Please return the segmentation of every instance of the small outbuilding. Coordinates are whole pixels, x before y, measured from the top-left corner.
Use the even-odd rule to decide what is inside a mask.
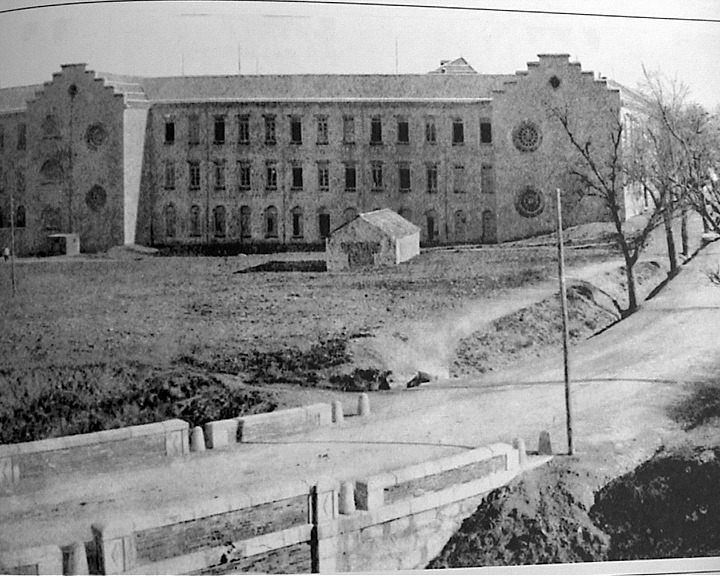
[[[328,271],[337,271],[350,270],[368,266],[383,267],[393,266],[410,259],[420,253],[420,228],[390,209],[382,209],[371,212],[362,213],[352,220],[334,231],[326,242],[326,262]]]

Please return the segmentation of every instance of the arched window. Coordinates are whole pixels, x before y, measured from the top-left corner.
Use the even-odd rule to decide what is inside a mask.
[[[190,210],[190,219],[189,226],[190,230],[189,232],[190,236],[196,237],[201,235],[200,207],[197,205],[193,205]]]
[[[318,211],[318,226],[320,239],[323,240],[330,236],[330,215],[325,207],[321,207]]]
[[[44,162],[40,170],[43,183],[56,183],[61,181],[63,177],[63,169],[60,161],[55,158],[51,158]]]
[[[220,205],[221,206],[216,206],[213,210],[213,225],[214,235],[217,237],[224,237],[226,234],[226,210],[224,206]]]
[[[251,210],[249,206],[242,206],[240,209],[240,236],[244,239],[252,237],[251,226]]]
[[[18,206],[16,211],[15,226],[18,228],[22,228],[26,227],[26,211],[23,205]]]
[[[462,210],[457,210],[454,215],[454,222],[455,240],[461,242],[466,240],[467,228],[467,218],[465,214]]]
[[[355,219],[357,215],[357,210],[353,207],[349,207],[344,211],[343,215],[343,219],[345,223],[347,223]]]
[[[273,206],[271,206],[266,209],[264,214],[265,230],[265,238],[278,238],[278,216],[277,209]]]
[[[172,238],[176,237],[177,233],[176,224],[176,210],[174,204],[168,204],[165,209],[165,234],[167,238]]]
[[[292,222],[292,234],[293,238],[302,238],[304,234],[304,217],[302,208],[296,206],[291,210]]]
[[[425,236],[428,242],[432,242],[437,240],[438,234],[438,227],[437,214],[435,210],[428,210],[425,215]]]

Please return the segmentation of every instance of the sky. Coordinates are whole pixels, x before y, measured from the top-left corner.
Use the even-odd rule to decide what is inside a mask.
[[[542,53],[567,53],[586,70],[590,70],[635,88],[643,80],[643,67],[688,85],[690,98],[712,111],[720,111],[720,2],[716,0],[594,0],[395,0],[394,6],[332,5],[303,1],[276,3],[257,1],[133,1],[108,3],[70,0],[60,7],[29,0],[4,0],[0,5],[0,87],[44,83],[64,64],[83,62],[92,70],[144,76],[323,73],[391,74],[396,73],[424,73],[439,66],[441,60],[463,57],[480,73],[515,73]],[[551,11],[556,14],[527,14],[450,9],[449,6]],[[556,12],[586,12],[627,15],[635,18],[565,15]],[[716,22],[687,22],[676,18],[710,19]],[[437,6],[441,8],[396,6],[410,3]],[[637,16],[663,17],[667,20],[642,19]],[[35,7],[29,10],[11,11],[23,7]]]

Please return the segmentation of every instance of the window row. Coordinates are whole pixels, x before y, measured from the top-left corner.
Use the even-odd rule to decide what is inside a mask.
[[[26,211],[24,206],[21,205],[16,207],[14,222],[11,222],[10,211],[0,210],[0,228],[10,228],[13,224],[17,228],[26,228]]]
[[[208,225],[210,234],[219,239],[228,237],[248,240],[252,238],[253,214],[249,206],[242,206],[231,227],[228,221],[227,207],[218,204],[212,209]],[[464,241],[479,237],[486,242],[497,242],[497,227],[494,212],[487,210],[482,213],[480,231],[471,230],[468,213],[461,209],[452,214],[448,232],[455,241]],[[163,213],[163,221],[165,238],[171,240],[183,236],[181,229],[186,230],[187,237],[201,237],[203,232],[202,212],[200,206],[195,205],[190,208],[186,221],[182,218],[174,204],[170,203],[165,206]],[[436,210],[432,209],[427,210],[416,220],[411,210],[407,208],[400,208],[398,212],[402,217],[423,227],[423,238],[430,242],[440,240],[440,219]],[[279,213],[275,206],[269,206],[260,213],[261,220],[258,230],[265,239],[278,239],[280,235]],[[291,239],[296,241],[305,240],[307,219],[302,207],[296,206],[290,212],[290,230]],[[317,213],[317,225],[318,239],[322,240],[329,236],[331,231],[331,216],[324,208]],[[349,222],[359,214],[355,208],[349,207],[343,212],[341,224]],[[188,225],[183,226],[184,220]]]
[[[27,139],[26,132],[27,134],[26,123],[20,123],[16,126],[15,141],[15,148],[18,150],[25,150],[27,145]],[[7,144],[8,148],[12,146],[7,140],[5,128],[3,125],[0,125],[0,151],[5,150]]]
[[[212,210],[207,224],[209,233],[216,238],[233,237],[243,239],[252,239],[252,212],[249,206],[242,206],[232,227],[228,221],[228,212],[226,207],[222,205],[217,205]],[[177,238],[180,234],[180,223],[178,211],[174,204],[170,203],[164,207],[163,216],[165,237],[169,239]],[[278,211],[275,206],[269,206],[262,212],[262,235],[268,239],[275,239],[279,237]],[[200,205],[192,205],[187,216],[187,237],[201,237],[203,233],[202,211]],[[305,215],[302,207],[296,206],[290,212],[290,231],[292,239],[299,240],[303,239],[305,235]],[[318,215],[318,231],[321,239],[328,237],[330,233],[330,214],[321,211]],[[344,213],[345,221],[350,221],[358,214],[354,208],[348,208]]]
[[[288,140],[291,145],[303,144],[309,123],[300,116],[290,115],[283,129],[287,130]],[[261,141],[268,145],[278,144],[279,118],[277,114],[264,114],[261,126],[262,133],[257,135],[257,142]],[[330,145],[330,118],[325,115],[317,115],[310,124],[313,128],[312,138],[317,145]],[[424,132],[422,124],[416,127],[418,140],[424,137],[425,143],[434,144],[438,142],[438,119],[428,115],[424,120]],[[384,143],[384,133],[387,127],[387,120],[376,114],[370,118],[369,144],[380,145]],[[212,140],[214,144],[226,144],[229,121],[227,115],[215,115],[212,120]],[[237,139],[238,144],[251,144],[251,117],[248,113],[235,116]],[[394,119],[395,125],[395,142],[399,144],[409,144],[411,139],[411,124],[406,116],[398,116]],[[342,144],[356,144],[356,124],[360,120],[350,115],[344,115],[342,119]],[[201,141],[201,119],[199,115],[192,115],[187,118],[187,139],[189,144],[196,145]],[[461,117],[453,117],[449,136],[452,145],[461,145],[465,143],[465,123]],[[178,135],[177,119],[170,117],[164,120],[164,144],[174,144]],[[481,120],[479,139],[482,144],[492,144],[492,130],[490,120]]]
[[[238,161],[236,165],[236,186],[239,191],[249,191],[253,189],[278,190],[279,167],[277,161],[266,161],[262,170],[248,161]],[[372,191],[383,191],[388,187],[387,176],[388,168],[386,164],[380,161],[370,162],[368,173],[368,182]],[[428,193],[438,193],[440,184],[440,167],[438,163],[425,163],[424,168],[423,189]],[[307,167],[298,162],[290,164],[289,183],[290,191],[301,191],[307,188]],[[413,168],[409,162],[399,162],[395,167],[397,178],[396,182],[399,192],[411,192],[413,179]],[[217,190],[227,189],[227,161],[217,160],[212,163],[212,185]],[[346,191],[352,192],[358,189],[358,168],[356,163],[343,163],[342,180]],[[463,193],[468,190],[469,184],[466,180],[466,170],[464,164],[453,164],[452,169],[452,192]],[[318,191],[330,191],[330,162],[317,162],[315,175]],[[187,180],[190,190],[198,190],[202,187],[201,161],[189,161],[187,167]],[[177,187],[177,163],[168,159],[164,164],[163,173],[164,189],[173,190]],[[493,168],[492,164],[482,164],[480,188],[483,193],[493,194],[495,190]]]

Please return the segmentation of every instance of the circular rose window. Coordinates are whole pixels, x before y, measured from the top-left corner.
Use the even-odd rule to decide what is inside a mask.
[[[524,217],[529,218],[535,217],[543,212],[545,205],[544,196],[538,191],[530,187],[527,187],[516,196],[515,206],[518,213]]]
[[[105,206],[107,199],[107,194],[103,187],[95,184],[87,193],[85,199],[87,205],[90,210],[97,212]]]
[[[86,141],[89,148],[93,149],[97,149],[103,145],[106,141],[108,136],[107,131],[103,125],[98,123],[99,124],[93,124],[89,126],[86,132]]]
[[[520,150],[526,152],[534,151],[539,147],[542,140],[542,136],[537,126],[531,122],[523,122],[515,128],[512,136],[514,145]]]

